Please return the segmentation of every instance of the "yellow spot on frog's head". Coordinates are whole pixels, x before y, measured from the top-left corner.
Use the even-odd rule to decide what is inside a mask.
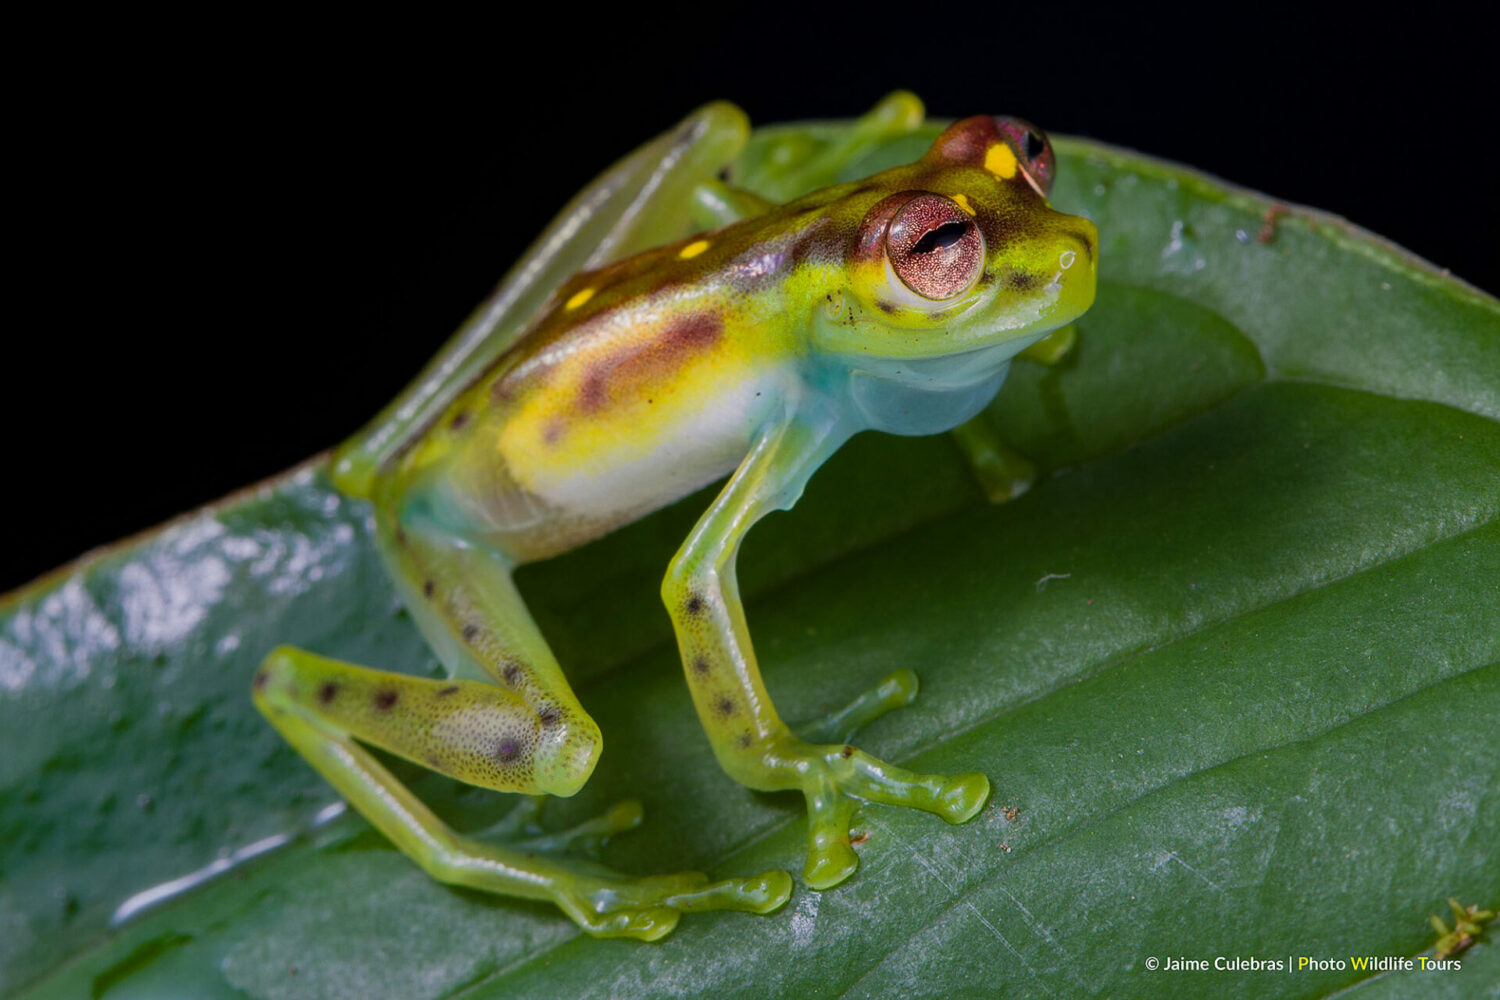
[[[1003,179],[1011,179],[1015,175],[1017,168],[1017,161],[1014,154],[1006,144],[996,143],[987,150],[984,162],[984,169]]]
[[[973,217],[976,213],[969,203],[965,195],[961,193],[951,195],[951,198],[959,207],[963,212]]]
[[[589,301],[595,293],[594,288],[590,287],[581,290],[577,292],[566,301],[565,309],[570,311],[579,308]]]
[[[710,244],[705,240],[698,240],[689,244],[682,249],[679,254],[679,258],[685,260],[693,258],[707,250]]]

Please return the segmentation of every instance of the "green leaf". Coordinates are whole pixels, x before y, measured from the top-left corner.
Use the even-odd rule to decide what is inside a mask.
[[[931,771],[985,770],[995,786],[994,803],[964,827],[884,806],[864,810],[860,872],[823,894],[802,888],[778,915],[692,914],[660,945],[589,940],[552,908],[438,886],[353,816],[314,822],[334,796],[252,711],[247,688],[256,662],[276,642],[403,670],[436,668],[386,584],[368,540],[367,509],[334,494],[316,463],[61,571],[0,603],[0,992],[37,997],[525,997],[671,993],[720,996],[1134,996],[1237,991],[1263,996],[1465,996],[1500,979],[1500,949],[1483,940],[1461,956],[1463,971],[1374,974],[1347,966],[1351,956],[1416,955],[1433,942],[1428,913],[1447,914],[1446,897],[1494,907],[1500,893],[1500,335],[1500,304],[1342,221],[1299,208],[1266,223],[1269,200],[1133,153],[1063,141],[1057,207],[1093,217],[1102,232],[1100,294],[1071,357],[1051,371],[1020,364],[991,414],[1050,474],[1017,503],[987,506],[947,440],[859,436],[815,477],[801,506],[753,531],[740,564],[750,618],[771,692],[791,719],[840,702],[896,667],[915,667],[924,685],[916,705],[873,724],[859,742],[875,754]],[[559,824],[631,795],[646,801],[647,826],[611,844],[606,859],[627,871],[800,869],[805,826],[799,797],[748,793],[719,772],[690,708],[657,586],[667,560],[707,500],[701,494],[577,553],[523,570],[521,586],[606,737],[606,754],[585,793],[550,808]],[[409,769],[415,788],[457,826],[474,828],[503,814],[507,800]],[[1347,967],[1297,971],[1148,972],[1147,958],[1340,959]],[[111,914],[129,897],[221,860],[231,871],[111,926]],[[851,174],[910,158],[931,132],[877,150]],[[782,128],[758,132],[743,165],[751,186]],[[838,126],[797,126],[811,144]]]

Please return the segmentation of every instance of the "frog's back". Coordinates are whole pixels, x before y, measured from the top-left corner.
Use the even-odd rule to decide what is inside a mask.
[[[729,248],[716,255],[712,235],[655,250],[601,270],[578,275],[558,292],[553,309],[409,447],[382,479],[385,499],[403,506],[414,503],[521,563],[566,551],[725,476],[742,459],[765,412],[781,395],[788,377],[787,354],[764,310],[781,307],[779,297],[754,295]],[[769,264],[764,278],[779,280]]]

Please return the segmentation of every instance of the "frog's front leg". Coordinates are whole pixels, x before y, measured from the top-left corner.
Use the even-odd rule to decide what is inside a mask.
[[[607,836],[639,824],[639,804],[626,803],[572,831],[549,837],[522,828],[528,812],[508,832],[533,834],[507,848],[459,834],[447,826],[359,744],[370,744],[470,784],[502,791],[572,795],[588,778],[601,747],[598,729],[574,697],[524,606],[503,561],[426,523],[393,523],[377,520],[382,552],[401,580],[413,615],[454,679],[436,680],[370,669],[288,647],[269,655],[254,679],[255,702],[285,738],[371,823],[439,881],[507,895],[553,901],[591,935],[655,940],[672,930],[682,912],[715,908],[771,912],[789,897],[791,880],[783,871],[712,883],[699,872],[636,879],[558,852],[576,841]]]
[[[1029,490],[1036,477],[1036,468],[1030,460],[1010,446],[986,412],[982,412],[951,431],[953,440],[963,454],[981,488],[992,503],[1003,503],[1017,498]],[[1053,331],[1018,354],[1016,358],[1048,366],[1057,365],[1072,349],[1077,340],[1076,327],[1070,324]]]
[[[989,782],[982,773],[947,776],[917,774],[886,763],[843,743],[817,744],[800,739],[782,722],[764,687],[754,655],[736,585],[735,560],[741,538],[763,514],[793,505],[812,472],[849,435],[833,421],[794,421],[765,433],[673,560],[663,586],[663,596],[672,617],[694,703],[718,760],[729,774],[748,787],[766,791],[797,789],[805,794],[810,814],[809,851],[804,874],[809,885],[820,890],[841,883],[858,867],[848,830],[861,798],[933,812],[951,823],[962,823],[977,813],[989,795]],[[915,677],[902,670],[828,724],[803,730],[829,736],[848,721],[864,721],[909,701],[915,692]]]

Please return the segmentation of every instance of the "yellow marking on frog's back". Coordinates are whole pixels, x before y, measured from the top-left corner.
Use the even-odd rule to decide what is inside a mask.
[[[685,260],[691,259],[699,255],[708,249],[711,244],[705,240],[697,240],[684,247],[679,253],[679,258]]]
[[[991,173],[1002,179],[1008,180],[1014,177],[1017,167],[1017,161],[1015,156],[1008,146],[1002,143],[997,143],[990,146],[986,152],[984,163],[984,168]]]
[[[572,311],[577,309],[587,303],[595,295],[595,289],[592,287],[587,287],[577,292],[568,299],[565,305],[566,311]]]

